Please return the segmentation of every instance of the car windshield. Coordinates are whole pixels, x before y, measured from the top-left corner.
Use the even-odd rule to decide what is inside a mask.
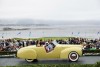
[[[51,42],[55,45],[58,45],[57,41],[55,40]]]

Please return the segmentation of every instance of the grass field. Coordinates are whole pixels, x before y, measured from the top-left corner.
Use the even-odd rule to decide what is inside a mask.
[[[56,40],[61,39],[65,40],[69,38],[74,38],[72,37],[43,37],[41,38],[29,38],[27,39],[35,40],[42,40],[40,39],[45,40],[50,40],[48,39]],[[23,38],[14,38],[12,39],[21,40],[27,40]]]
[[[100,62],[98,62],[94,64],[30,64],[22,65],[10,66],[4,66],[7,67],[100,67]],[[4,67],[2,66],[0,66],[0,67]]]

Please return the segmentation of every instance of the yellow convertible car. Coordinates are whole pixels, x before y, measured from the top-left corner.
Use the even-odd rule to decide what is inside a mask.
[[[57,44],[55,40],[54,42],[51,43],[51,45],[47,44],[41,47],[38,47],[34,45],[35,46],[30,46],[24,47],[18,50],[17,55],[18,58],[20,58],[24,59],[29,62],[33,62],[34,60],[41,59],[66,59],[70,61],[74,61],[72,62],[77,61],[78,61],[79,57],[82,56],[82,46],[80,45],[64,44]]]

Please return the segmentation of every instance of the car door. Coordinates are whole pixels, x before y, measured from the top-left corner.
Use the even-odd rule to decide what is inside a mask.
[[[38,51],[38,57],[36,58],[46,59],[55,58],[59,58],[60,56],[61,51],[61,47],[56,46],[52,51],[48,52],[46,51],[45,47],[46,46],[42,47],[39,49],[41,51]]]

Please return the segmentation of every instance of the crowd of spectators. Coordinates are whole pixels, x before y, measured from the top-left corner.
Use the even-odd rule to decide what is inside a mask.
[[[68,38],[70,39],[63,40],[61,39],[56,41],[60,44],[79,44],[83,45],[83,49],[100,49],[100,39],[93,39],[81,38]]]
[[[61,39],[60,39],[56,41],[60,44],[81,44],[85,41],[85,37],[84,39],[82,38],[70,38],[65,40]]]
[[[51,39],[49,39],[45,41],[46,40],[36,40],[38,39],[34,40],[29,39],[27,40],[22,40],[8,39],[3,39],[5,40],[0,40],[0,51],[16,51],[21,48],[27,46],[32,45],[36,45],[37,47],[45,45],[46,42],[54,41]],[[89,48],[99,49],[100,47],[100,39],[93,39],[79,38],[70,38],[68,39],[67,37],[66,39],[62,39],[56,40],[58,44],[67,44],[65,45],[70,44],[80,44],[78,45],[82,44],[84,49],[91,49]]]
[[[53,41],[51,40],[46,41],[40,40],[36,40],[38,39],[34,40],[29,40],[31,39],[25,40],[20,40],[10,39],[6,39],[4,40],[0,40],[0,51],[16,51],[21,48],[24,47],[31,45],[36,45],[37,47],[45,45],[46,42]]]

